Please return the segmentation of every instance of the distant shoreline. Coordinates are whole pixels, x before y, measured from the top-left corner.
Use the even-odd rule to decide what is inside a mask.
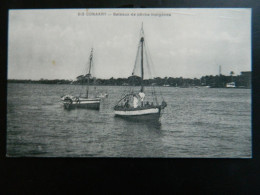
[[[163,78],[158,77],[151,79],[147,80],[143,80],[143,86],[155,86],[168,87],[191,88],[199,88],[203,87],[214,88],[227,88],[226,85],[231,82],[235,82],[235,88],[244,88],[251,89],[251,77],[246,77],[242,75],[234,76],[217,75],[215,76],[209,75],[201,77],[200,79],[194,78],[194,79],[178,77],[180,78],[167,77]],[[102,79],[94,78],[90,79],[90,85],[103,86],[141,86],[140,77],[134,76],[126,78],[115,78],[111,77],[110,79]],[[77,80],[55,79],[50,80],[46,79],[35,80],[27,79],[8,79],[6,83],[13,83],[36,84],[56,84],[79,85],[84,85],[87,83],[83,76],[77,77]]]
[[[172,86],[160,86],[156,85],[154,87],[172,88],[218,88],[235,89],[250,89],[252,88],[241,86],[233,88],[223,87],[219,87],[203,86],[191,86],[185,87],[179,86],[181,87],[176,86],[178,87]],[[33,84],[50,85],[76,85],[74,86],[79,85],[86,85],[84,84],[65,84],[67,83],[59,84],[55,83],[51,84],[45,83],[30,83],[14,82],[7,82],[10,84]],[[123,85],[96,85],[97,86],[110,86],[115,87],[122,86],[127,87]],[[150,85],[143,85],[146,87],[153,87]],[[138,87],[141,85],[136,85],[136,87]],[[94,85],[90,85],[90,86],[94,86]]]

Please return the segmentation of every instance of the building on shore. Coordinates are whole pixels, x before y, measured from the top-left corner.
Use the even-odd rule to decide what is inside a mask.
[[[242,71],[241,74],[241,79],[243,82],[246,88],[251,88],[251,84],[252,72],[250,71]]]

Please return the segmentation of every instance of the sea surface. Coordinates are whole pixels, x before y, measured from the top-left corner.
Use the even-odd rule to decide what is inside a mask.
[[[114,116],[113,108],[126,88],[122,86],[98,86],[98,90],[109,93],[108,98],[102,99],[99,111],[84,109],[65,110],[60,101],[61,95],[70,94],[80,94],[85,87],[78,85],[18,84],[8,84],[7,111],[7,157],[142,157],[187,158],[251,158],[252,149],[251,114],[251,89],[187,88],[165,87],[160,88],[161,93],[168,104],[158,122],[141,122],[125,120]]]

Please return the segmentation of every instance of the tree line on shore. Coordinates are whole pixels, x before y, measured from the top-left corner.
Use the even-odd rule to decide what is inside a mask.
[[[246,87],[250,86],[250,80],[242,75],[234,76],[231,74],[230,76],[220,75],[222,74],[214,76],[212,75],[202,76],[200,79],[194,78],[193,79],[180,77],[176,78],[170,77],[163,77],[165,78],[156,77],[152,79],[144,79],[143,85],[148,86],[154,85],[155,86],[163,86],[184,87],[204,86],[215,87],[225,87],[227,83],[231,82],[235,82],[237,87],[241,86],[242,87]],[[110,79],[89,78],[89,84],[91,85],[95,84],[96,85],[108,85],[119,86],[134,85],[138,86],[141,85],[141,78],[137,76],[131,76],[127,78],[115,78],[111,77]],[[34,80],[25,80],[9,79],[7,83],[18,83],[53,84],[79,84],[83,85],[87,84],[88,80],[86,75],[81,75],[77,77],[75,81],[62,79],[58,79],[50,80],[46,79]]]

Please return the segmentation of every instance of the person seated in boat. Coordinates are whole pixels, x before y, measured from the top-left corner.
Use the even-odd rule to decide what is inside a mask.
[[[129,106],[129,100],[128,99],[124,99],[124,106],[122,107],[129,108],[130,104]]]
[[[152,101],[151,105],[153,108],[154,105]]]
[[[80,102],[79,97],[75,97],[75,100],[78,105]]]
[[[121,106],[124,107],[126,107],[126,99],[123,99],[122,103],[121,101]]]
[[[145,95],[143,92],[139,92],[139,94],[141,101],[141,106],[143,107],[144,104],[143,103]]]
[[[138,107],[138,99],[136,95],[134,95],[133,98],[133,107],[136,108]]]
[[[147,107],[151,106],[150,105],[149,101],[147,101],[145,105]]]
[[[130,104],[129,106],[129,100],[127,98],[124,106],[127,108],[129,108]]]

